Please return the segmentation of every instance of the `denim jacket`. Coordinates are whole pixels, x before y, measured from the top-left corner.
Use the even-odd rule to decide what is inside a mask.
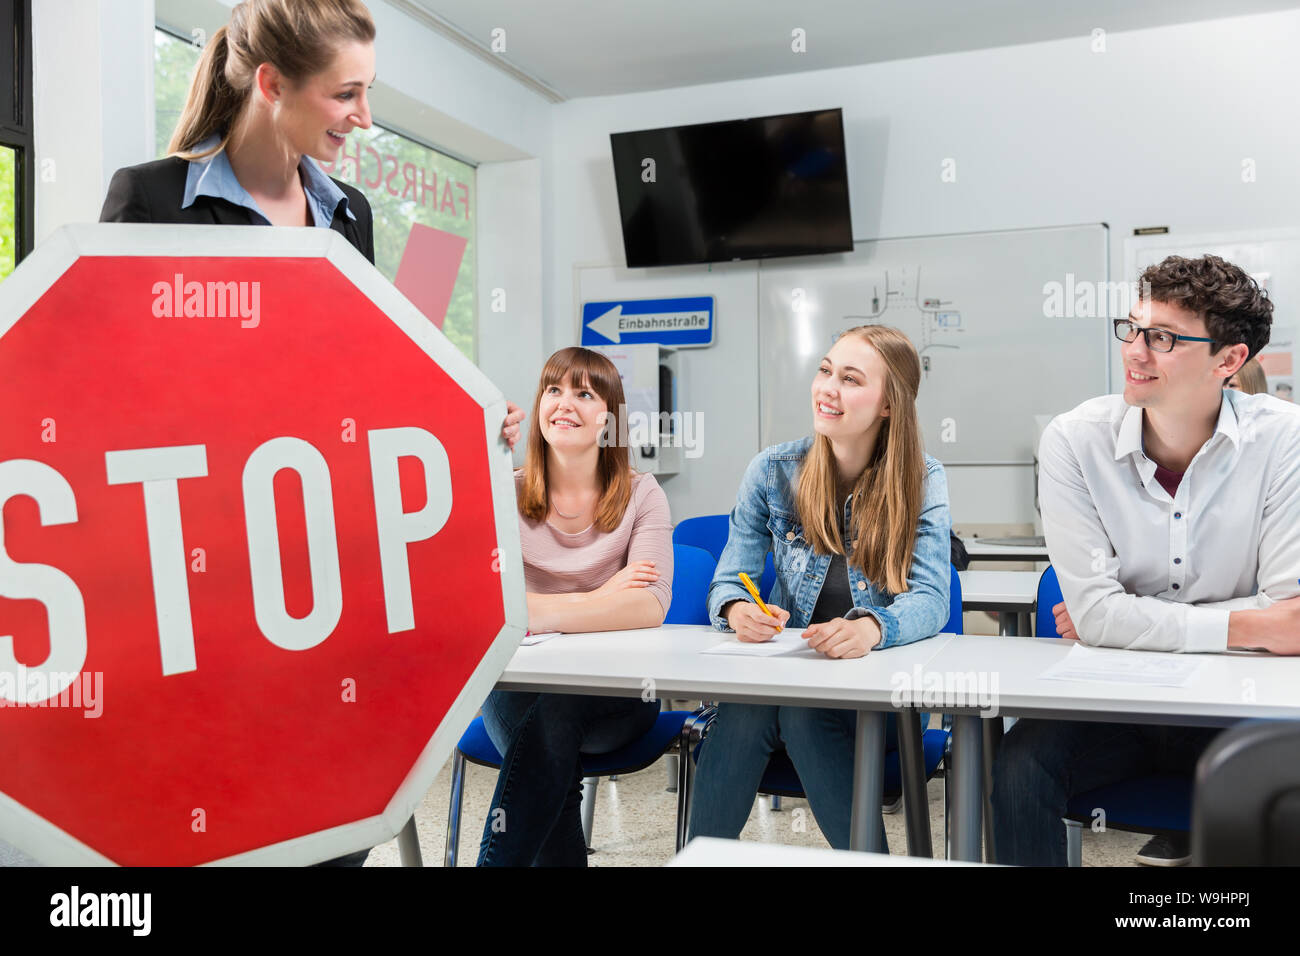
[[[770,602],[790,611],[789,628],[807,627],[833,556],[816,554],[803,534],[795,503],[799,472],[813,439],[806,438],[766,448],[751,461],[743,478],[735,509],[731,510],[729,536],[708,593],[708,609],[715,628],[730,630],[720,612],[726,603],[736,599],[751,600],[737,575],[743,570],[757,581],[768,551],[773,551],[776,576]],[[927,474],[906,592],[896,595],[876,586],[850,564],[848,569],[854,608],[843,616],[851,620],[869,614],[878,620],[882,635],[879,648],[910,643],[940,633],[949,616],[951,514],[943,465],[926,455]],[[851,527],[852,496],[845,502],[844,527]]]

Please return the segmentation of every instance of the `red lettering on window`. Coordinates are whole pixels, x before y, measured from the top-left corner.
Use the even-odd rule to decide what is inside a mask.
[[[437,204],[437,172],[432,173],[433,178],[431,183],[429,180],[425,168],[420,168],[421,180],[419,194],[419,204],[422,208],[425,204],[426,195],[431,198],[433,206],[436,210]]]
[[[391,161],[392,165],[392,169],[387,175],[384,180],[385,188],[391,195],[395,196],[399,195],[392,185],[393,178],[397,175],[398,167],[396,157],[387,154],[384,158],[385,165]]]

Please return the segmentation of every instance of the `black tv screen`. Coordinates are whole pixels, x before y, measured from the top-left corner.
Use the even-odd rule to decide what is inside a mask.
[[[644,267],[851,251],[852,237],[842,114],[838,109],[610,134],[627,266]]]

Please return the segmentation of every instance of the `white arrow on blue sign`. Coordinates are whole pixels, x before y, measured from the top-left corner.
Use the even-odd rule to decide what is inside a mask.
[[[676,348],[709,346],[713,344],[715,301],[712,296],[592,302],[583,303],[581,345],[586,346],[650,343]]]

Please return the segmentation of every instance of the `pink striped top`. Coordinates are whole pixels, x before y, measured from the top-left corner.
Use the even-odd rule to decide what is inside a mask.
[[[636,473],[632,479],[632,496],[620,524],[612,532],[601,532],[593,525],[575,534],[564,533],[543,520],[534,522],[520,514],[519,526],[527,592],[548,594],[595,590],[634,560],[653,560],[661,578],[649,588],[666,612],[670,604],[673,563],[671,518],[666,495],[651,474]],[[515,473],[517,495],[522,491],[523,473],[522,468]]]

